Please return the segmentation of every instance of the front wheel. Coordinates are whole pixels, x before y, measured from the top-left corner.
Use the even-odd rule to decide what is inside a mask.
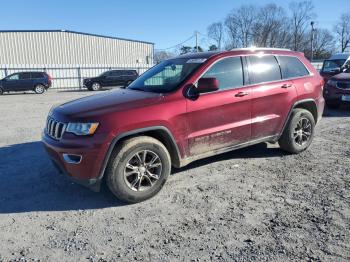
[[[94,82],[91,87],[91,90],[94,91],[98,91],[102,88],[101,87],[100,83],[96,82]]]
[[[45,91],[45,87],[42,85],[36,85],[34,90],[36,94],[43,94]]]
[[[120,200],[130,203],[137,203],[149,199],[158,193],[165,183],[171,171],[171,159],[169,153],[164,145],[159,141],[151,137],[146,136],[142,136],[129,139],[122,142],[115,150],[111,157],[111,159],[106,171],[107,180],[107,184],[112,193]]]
[[[302,109],[297,108],[293,110],[291,115],[283,132],[278,142],[281,148],[282,149],[288,152],[296,154],[301,152],[307,149],[310,145],[313,139],[314,134],[315,122],[313,115],[309,111]]]
[[[3,95],[4,93],[3,89],[1,87],[0,89],[0,95]]]

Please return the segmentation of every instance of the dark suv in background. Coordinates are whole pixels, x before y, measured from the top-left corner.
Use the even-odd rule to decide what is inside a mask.
[[[103,73],[97,77],[91,78],[87,78],[83,80],[83,84],[88,90],[93,91],[97,91],[101,89],[102,87],[115,86],[121,86],[126,87],[138,77],[138,74],[136,70],[112,70]]]
[[[5,92],[20,91],[33,91],[38,94],[42,94],[50,87],[52,83],[50,75],[44,72],[22,72],[18,73],[14,73],[0,80],[0,95]]]
[[[324,91],[324,96],[326,103],[328,107],[336,109],[338,108],[343,104],[350,104],[350,68],[347,69],[342,73],[336,75],[330,78],[325,86]]]

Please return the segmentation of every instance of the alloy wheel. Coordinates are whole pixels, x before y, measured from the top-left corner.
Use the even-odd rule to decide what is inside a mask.
[[[162,171],[162,163],[160,158],[155,152],[148,150],[142,150],[133,155],[128,161],[125,167],[124,172],[124,179],[127,185],[131,190],[136,191],[145,191],[151,189],[156,183],[159,179],[161,175]]]
[[[312,126],[310,120],[306,118],[301,118],[298,122],[294,130],[293,134],[293,138],[295,142],[298,146],[302,146],[306,144],[310,140],[312,133]]]

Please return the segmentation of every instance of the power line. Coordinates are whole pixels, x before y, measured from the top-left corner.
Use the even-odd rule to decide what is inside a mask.
[[[162,51],[172,49],[177,47],[181,45],[182,45],[190,40],[192,40],[195,36],[196,35],[192,35],[192,36],[180,43],[170,47],[166,48],[158,49],[159,48],[155,49],[158,51]]]

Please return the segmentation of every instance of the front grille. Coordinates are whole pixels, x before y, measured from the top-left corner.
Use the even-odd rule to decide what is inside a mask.
[[[50,117],[47,119],[46,128],[46,134],[53,138],[57,140],[61,139],[66,127],[66,124],[64,123],[59,122],[54,119]]]
[[[346,89],[350,89],[350,82],[337,82],[337,87],[339,88]]]

